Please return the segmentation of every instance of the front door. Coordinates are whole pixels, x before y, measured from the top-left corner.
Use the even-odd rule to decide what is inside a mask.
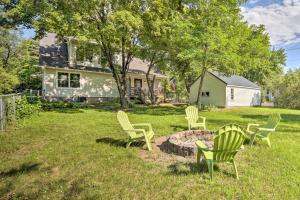
[[[134,88],[140,88],[141,90],[142,86],[142,79],[134,79]]]
[[[134,79],[134,87],[135,95],[139,96],[141,92],[142,86],[142,79]]]

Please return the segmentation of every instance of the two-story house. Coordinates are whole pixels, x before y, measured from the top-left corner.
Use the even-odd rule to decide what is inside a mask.
[[[43,69],[43,91],[45,98],[51,101],[64,100],[80,99],[84,101],[91,102],[108,101],[119,97],[119,95],[116,84],[110,69],[103,64],[103,56],[98,46],[92,42],[84,43],[78,41],[74,38],[70,37],[66,37],[62,42],[57,39],[56,34],[52,33],[48,33],[40,41],[40,65]],[[137,96],[139,91],[143,91],[144,95],[148,92],[148,88],[146,78],[146,73],[148,69],[148,63],[138,58],[134,58],[130,64],[128,74],[128,95],[131,97]],[[159,72],[151,70],[150,74],[156,77],[154,85],[154,90],[157,97],[162,97],[162,80],[167,79],[167,77]]]

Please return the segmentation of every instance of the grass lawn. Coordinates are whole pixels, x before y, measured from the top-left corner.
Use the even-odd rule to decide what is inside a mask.
[[[240,151],[236,158],[240,180],[234,179],[234,172],[231,165],[219,164],[214,174],[214,182],[210,183],[208,173],[198,170],[193,163],[189,164],[179,163],[171,165],[142,160],[139,155],[143,147],[137,146],[126,149],[122,146],[126,135],[121,130],[116,120],[116,109],[103,108],[94,109],[65,110],[48,112],[43,112],[38,116],[25,120],[22,126],[16,129],[11,129],[4,133],[0,133],[0,199],[10,193],[15,193],[15,199],[300,199],[300,111],[292,110],[265,108],[252,108],[226,109],[215,112],[205,112],[201,113],[207,120],[208,129],[214,130],[228,123],[236,123],[246,126],[248,122],[263,122],[267,120],[268,114],[276,112],[281,113],[283,119],[276,132],[271,135],[272,148],[268,148],[266,144],[260,143],[251,148],[246,145],[244,150]],[[177,131],[185,129],[187,125],[184,116],[184,107],[162,107],[150,108],[140,107],[132,110],[129,114],[130,120],[135,123],[144,122],[150,122],[157,136],[169,135]]]

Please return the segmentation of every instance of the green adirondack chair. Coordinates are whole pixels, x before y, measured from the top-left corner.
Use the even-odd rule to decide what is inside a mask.
[[[245,135],[243,129],[237,125],[232,124],[223,127],[214,133],[214,144],[212,149],[209,149],[203,142],[199,141],[196,142],[197,150],[197,162],[199,165],[201,156],[203,156],[207,163],[211,182],[213,179],[213,162],[228,162],[233,164],[237,180],[239,179],[237,170],[234,158],[237,153],[241,148],[245,139]]]
[[[190,131],[193,128],[198,128],[203,127],[204,131],[206,128],[206,118],[201,116],[198,116],[198,108],[195,106],[188,106],[185,110],[186,116],[187,117],[185,117],[188,123],[188,127]],[[202,119],[202,122],[198,122],[199,117],[200,118]]]
[[[149,151],[153,150],[152,149],[151,144],[151,139],[153,138],[154,134],[151,124],[147,123],[131,124],[126,113],[123,111],[118,111],[117,116],[117,118],[122,128],[128,135],[129,136],[128,141],[126,145],[126,148],[128,148],[132,142],[145,140],[147,146]]]
[[[250,140],[250,145],[252,146],[255,140],[255,139],[259,139],[263,141],[267,142],[268,146],[271,147],[270,136],[272,132],[274,132],[279,123],[281,119],[281,118],[280,114],[273,114],[271,115],[270,115],[266,124],[265,125],[255,124],[249,123],[247,127],[247,134]],[[255,127],[251,129],[251,127]]]

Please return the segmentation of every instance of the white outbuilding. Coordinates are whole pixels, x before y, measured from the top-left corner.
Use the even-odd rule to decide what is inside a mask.
[[[230,76],[226,76],[225,74],[218,72],[207,72],[205,75],[201,94],[200,103],[204,105],[213,105],[219,107],[241,107],[260,106],[261,102],[261,92],[260,87],[256,84],[245,78],[241,76],[234,75]],[[192,85],[190,89],[189,99],[190,103],[196,103],[200,81],[200,76]]]

